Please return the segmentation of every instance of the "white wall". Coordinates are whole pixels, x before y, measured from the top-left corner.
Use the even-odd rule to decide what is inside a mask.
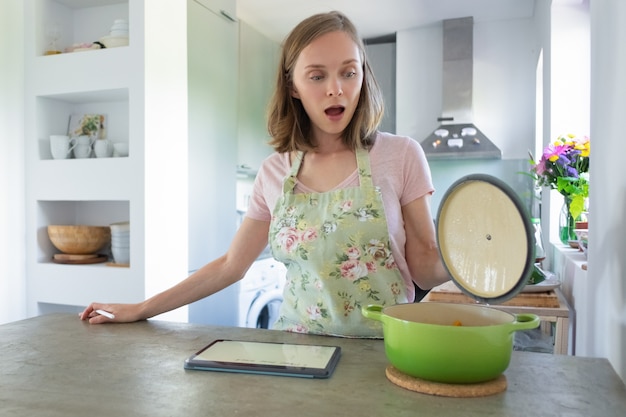
[[[570,133],[582,136],[590,134],[590,20],[588,4],[584,1],[575,2],[556,0],[552,6],[550,21],[551,30],[544,45],[549,49],[549,59],[546,68],[546,93],[544,107],[549,111],[545,128],[542,148],[561,135]],[[552,191],[551,196],[543,198],[544,213],[542,222],[549,226],[549,240],[553,242],[559,242],[557,227],[550,226],[558,224],[564,198],[557,191]]]
[[[592,148],[590,172],[590,237],[588,278],[594,282],[590,296],[595,303],[595,312],[590,321],[594,324],[591,356],[607,357],[622,378],[626,382],[626,256],[626,218],[624,208],[626,204],[626,176],[623,171],[626,142],[623,131],[626,108],[626,29],[626,2],[617,0],[591,0],[591,132]]]
[[[24,223],[24,135],[23,120],[24,108],[23,83],[24,63],[23,26],[23,2],[19,0],[2,0],[0,4],[0,27],[2,31],[0,38],[0,55],[1,59],[0,70],[0,324],[24,318],[26,314],[26,304],[24,271],[25,267],[23,227]]]
[[[508,183],[526,203],[529,210],[531,205],[532,183],[530,177],[518,173],[528,170],[528,149],[534,149],[535,131],[535,77],[541,39],[535,18],[483,22],[474,21],[473,80],[473,106],[474,122],[503,152],[503,160],[437,160],[430,163],[435,193],[432,198],[431,213],[435,218],[441,198],[452,183],[463,176],[475,173],[483,173],[499,177]],[[421,143],[440,124],[437,120],[442,110],[442,23],[397,32],[396,98],[396,130],[398,134],[407,135]]]
[[[535,100],[535,70],[539,52],[539,39],[533,18],[486,22],[474,22],[474,59],[473,108],[475,124],[503,151],[503,159],[525,159],[534,140]],[[397,32],[396,127],[399,134],[408,135],[421,142],[440,124],[437,120],[442,110],[441,70],[442,64],[442,24],[438,24]]]
[[[187,7],[186,2],[171,2],[167,0],[152,0],[145,2],[142,15],[129,16],[135,28],[143,23],[144,43],[144,67],[137,72],[137,83],[141,84],[143,79],[143,114],[145,125],[129,132],[131,136],[143,132],[142,146],[143,156],[144,181],[143,200],[135,201],[138,205],[143,204],[144,244],[144,271],[145,299],[157,294],[176,284],[187,275],[188,231],[186,227],[188,216],[188,153],[187,142],[178,138],[188,137],[187,117],[188,113],[187,68]],[[188,314],[187,305],[155,317],[159,319],[174,321],[186,321]],[[169,30],[162,30],[165,21]],[[131,223],[141,223],[135,220],[131,218]],[[164,170],[165,160],[168,166]]]
[[[626,178],[620,170],[626,150],[626,143],[623,139],[623,116],[626,112],[626,51],[623,47],[626,42],[626,31],[623,26],[626,16],[626,2],[611,0],[583,0],[576,2],[561,0],[553,0],[551,21],[552,35],[548,47],[550,51],[546,74],[549,80],[546,86],[549,93],[544,102],[550,124],[546,126],[545,142],[566,131],[584,134],[589,132],[592,143],[590,174],[590,205],[589,223],[590,243],[587,261],[588,271],[581,270],[582,262],[555,243],[555,270],[565,278],[564,292],[569,295],[576,312],[574,335],[576,356],[607,357],[622,380],[626,380],[626,249],[624,210],[626,203]],[[557,194],[551,205],[561,204]],[[571,261],[561,261],[564,253]]]

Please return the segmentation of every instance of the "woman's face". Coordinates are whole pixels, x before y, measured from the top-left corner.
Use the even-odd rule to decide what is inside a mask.
[[[304,108],[312,122],[313,132],[318,138],[324,134],[340,136],[347,126],[352,118],[358,103],[363,80],[363,64],[358,47],[348,35],[340,30],[328,33],[317,38],[303,49],[296,62],[293,71],[293,87],[292,96],[301,100]]]

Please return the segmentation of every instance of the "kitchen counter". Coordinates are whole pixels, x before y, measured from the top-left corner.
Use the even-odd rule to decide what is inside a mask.
[[[276,416],[294,413],[300,417],[326,415],[383,416],[516,416],[626,416],[626,387],[606,359],[523,352],[513,352],[510,366],[505,373],[508,383],[506,392],[490,396],[471,399],[440,397],[417,393],[392,384],[384,375],[387,363],[382,340],[347,339],[286,333],[281,331],[223,327],[154,321],[125,324],[90,325],[72,314],[52,314],[15,322],[0,326],[0,416],[221,416]],[[183,370],[183,361],[215,338],[331,345],[342,346],[342,358],[330,379],[305,379],[286,377]]]

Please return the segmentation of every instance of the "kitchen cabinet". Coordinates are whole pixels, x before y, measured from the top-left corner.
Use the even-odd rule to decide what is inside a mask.
[[[239,64],[238,121],[237,126],[238,144],[238,164],[241,171],[246,171],[253,175],[259,168],[263,160],[274,151],[267,143],[270,138],[267,127],[267,107],[274,89],[280,49],[280,45],[259,32],[254,28],[244,22],[239,22],[239,35],[240,39]]]
[[[238,29],[236,23],[222,15],[219,2],[213,5],[205,0],[198,1],[188,0],[188,23],[189,161],[189,270],[196,270],[225,251],[236,224],[234,204],[216,216],[206,216],[219,202],[215,200],[235,201],[236,154],[237,150],[237,91]],[[217,175],[207,175],[207,166],[213,167]],[[224,237],[220,239],[211,238],[217,236]]]
[[[198,119],[188,118],[189,88],[187,30],[188,8],[193,2],[172,2],[168,0],[96,0],[88,2],[69,0],[28,0],[25,4],[25,207],[27,315],[31,316],[54,311],[77,311],[93,301],[136,302],[168,288],[186,276],[189,269],[190,225],[189,194],[198,184],[188,183],[189,175],[223,180],[224,188],[229,186],[224,166],[230,167],[234,184],[236,149],[216,148],[199,172],[190,169],[200,161],[189,156],[197,150],[188,135],[204,128],[188,125]],[[130,268],[112,267],[105,263],[89,265],[61,265],[51,262],[55,250],[47,236],[47,224],[82,224],[101,225],[130,220]],[[126,157],[54,160],[49,151],[49,135],[66,133],[69,115],[76,113],[107,114],[107,137],[115,142],[128,142],[130,154]],[[81,42],[90,42],[108,34],[115,19],[127,19],[130,27],[129,46],[45,56],[47,27],[56,23],[61,30],[57,43],[62,48]],[[202,190],[211,203],[202,214],[207,219],[219,219],[221,214],[229,212],[235,225],[234,195],[217,199],[214,181],[213,188]],[[204,135],[203,157],[214,144],[235,141],[236,131]],[[230,241],[229,229],[205,230],[205,244],[211,246],[213,241]],[[189,313],[186,307],[162,316],[167,319],[186,321]],[[210,124],[208,116],[221,102],[219,97],[213,97],[212,106],[201,109],[207,115],[204,127]],[[224,40],[213,33],[204,42],[216,45]],[[236,75],[236,66],[224,69]],[[215,119],[225,119],[229,109]],[[234,12],[234,0],[226,2]]]
[[[597,283],[589,279],[587,271],[587,257],[580,251],[557,242],[550,245],[552,251],[551,255],[552,267],[561,283],[561,289],[565,297],[575,313],[575,318],[572,322],[571,337],[570,345],[572,354],[579,356],[593,356],[594,325],[591,319],[595,310],[604,300],[597,299],[595,294]]]
[[[232,19],[234,15],[223,1],[188,0],[188,66],[189,182],[189,241],[188,268],[191,273],[226,252],[236,228],[237,221],[235,204],[236,200],[237,132],[238,62],[238,23]],[[235,283],[222,291],[190,305],[189,310],[189,321],[210,324],[236,325],[234,310],[236,306],[240,283]]]

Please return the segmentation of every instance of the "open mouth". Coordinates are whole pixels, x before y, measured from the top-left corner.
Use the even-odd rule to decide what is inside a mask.
[[[346,109],[342,106],[333,106],[326,109],[325,108],[325,113],[329,116],[334,116],[334,117],[342,115],[345,110]]]

